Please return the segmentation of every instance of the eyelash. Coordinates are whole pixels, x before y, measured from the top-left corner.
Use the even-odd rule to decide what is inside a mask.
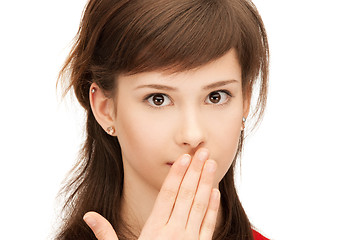
[[[212,91],[207,97],[208,98],[210,94],[220,92],[225,93],[229,99],[224,103],[220,104],[210,104],[212,105],[222,107],[229,103],[230,100],[233,96],[230,91],[226,90],[223,89],[223,90]],[[163,95],[170,99],[171,101],[171,99],[167,94],[161,93],[151,93],[153,94],[148,94],[148,95],[144,97],[143,102],[147,103],[150,98],[156,95]],[[157,107],[150,104],[148,104],[149,107],[157,109],[161,109],[162,108],[167,106],[159,106]]]

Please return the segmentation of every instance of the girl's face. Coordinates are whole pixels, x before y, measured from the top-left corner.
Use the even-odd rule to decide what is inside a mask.
[[[219,183],[229,168],[236,154],[242,126],[242,117],[247,115],[243,108],[248,109],[248,101],[244,103],[241,84],[241,71],[235,51],[231,50],[225,55],[217,60],[194,70],[172,74],[168,74],[164,72],[148,72],[127,76],[120,76],[118,80],[117,105],[117,115],[113,123],[122,151],[125,173],[125,182],[128,178],[133,183],[140,183],[160,191],[162,183],[168,172],[172,163],[182,154],[187,153],[192,156],[201,146],[209,149],[210,157],[218,163],[214,187],[218,187]]]

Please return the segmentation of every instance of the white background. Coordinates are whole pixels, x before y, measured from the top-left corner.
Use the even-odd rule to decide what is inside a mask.
[[[270,83],[268,104],[264,120],[258,129],[248,137],[242,162],[242,174],[238,181],[240,197],[251,221],[262,233],[274,240],[301,239],[360,239],[360,196],[359,192],[360,178],[360,139],[360,93],[359,73],[360,67],[360,35],[359,31],[360,17],[357,1],[305,0],[299,1],[255,0],[266,26],[271,50]],[[66,173],[73,164],[82,140],[82,114],[79,107],[69,101],[61,102],[55,87],[57,75],[68,51],[72,38],[76,33],[85,0],[38,1],[2,1],[0,12],[0,87],[0,120],[1,160],[0,177],[1,239],[49,239],[55,219],[56,203],[55,198]]]

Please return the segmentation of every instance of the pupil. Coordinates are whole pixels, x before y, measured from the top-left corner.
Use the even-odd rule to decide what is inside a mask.
[[[218,103],[219,102],[221,97],[219,93],[212,93],[210,97],[211,102],[216,103]]]
[[[161,95],[155,95],[154,97],[153,95],[153,100],[154,104],[158,106],[163,104],[164,100],[164,97]]]

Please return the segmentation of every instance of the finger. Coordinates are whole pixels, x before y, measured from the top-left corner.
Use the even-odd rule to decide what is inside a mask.
[[[99,214],[95,212],[89,212],[84,215],[83,219],[91,229],[95,235],[98,240],[118,240],[118,238],[115,231],[111,225],[104,217]]]
[[[214,188],[211,193],[211,195],[209,205],[207,210],[202,224],[200,230],[200,240],[211,240],[215,229],[218,211],[220,203],[220,193],[218,189]]]
[[[181,183],[189,165],[191,158],[191,156],[187,154],[184,154],[172,165],[168,174],[164,181],[154,205],[152,212],[149,217],[147,222],[159,224],[160,226],[164,226],[168,221],[170,217],[178,192]]]
[[[171,216],[169,222],[179,227],[185,228],[188,218],[198,185],[201,173],[204,163],[207,159],[209,155],[208,149],[203,148],[198,150],[195,154],[191,163],[181,184],[172,215]]]
[[[194,201],[192,205],[189,217],[187,224],[187,230],[190,234],[192,236],[198,235],[200,230],[201,225],[204,219],[205,214],[207,209],[209,205],[215,173],[217,165],[214,160],[207,160],[204,166],[204,169],[201,175],[200,183],[199,184]]]

